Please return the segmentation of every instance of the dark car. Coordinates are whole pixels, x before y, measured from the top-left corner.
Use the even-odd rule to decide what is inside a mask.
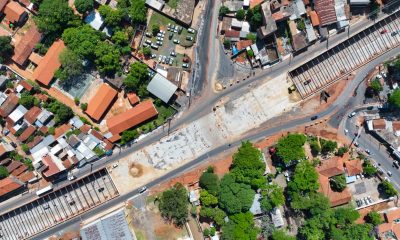
[[[317,119],[318,117],[319,116],[314,116],[312,117],[311,118],[312,122],[313,121]]]
[[[369,106],[368,105],[367,110],[373,110],[373,106]]]

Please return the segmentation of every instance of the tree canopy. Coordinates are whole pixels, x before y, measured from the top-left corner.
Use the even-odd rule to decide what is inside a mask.
[[[203,206],[209,207],[210,206],[216,206],[218,203],[218,198],[211,194],[206,190],[201,190],[200,195],[200,200]]]
[[[51,112],[54,114],[54,120],[57,126],[65,123],[71,119],[74,115],[72,109],[64,104],[57,101],[54,101],[49,104],[48,104],[46,108]]]
[[[377,212],[375,211],[371,211],[364,217],[366,218],[364,218],[366,222],[372,224],[374,226],[376,226],[382,223],[382,219],[381,215]]]
[[[124,144],[129,142],[135,139],[140,135],[138,131],[135,129],[133,130],[127,130],[123,132],[122,131],[121,138],[121,144]]]
[[[225,222],[226,213],[222,210],[218,208],[216,208],[202,207],[200,211],[200,216],[204,218],[208,218],[215,222],[218,226],[222,226]]]
[[[277,230],[272,233],[271,240],[294,240],[297,239],[293,236],[288,235],[283,229],[279,229],[281,230]]]
[[[397,191],[389,181],[385,180],[386,181],[382,181],[378,186],[379,189],[385,194],[389,197],[391,197],[397,195]]]
[[[145,5],[145,0],[119,0],[117,6],[118,10],[122,11],[124,15],[125,16],[129,16],[133,23],[146,23],[147,17],[147,8]]]
[[[92,60],[94,60],[95,56],[95,51],[98,47],[99,43],[104,39],[104,35],[99,32],[95,30],[89,25],[86,24],[78,27],[66,29],[62,35],[63,40],[70,50],[76,53],[78,56]]]
[[[188,216],[188,207],[187,192],[181,183],[177,183],[171,188],[165,191],[161,195],[159,205],[160,212],[163,217],[171,221],[176,225],[181,226],[186,223]]]
[[[260,230],[254,225],[253,215],[249,212],[245,212],[247,213],[240,213],[233,215],[229,217],[229,222],[222,227],[222,239],[225,240],[239,239],[242,240],[255,240]]]
[[[2,63],[4,62],[6,58],[8,58],[12,55],[14,51],[14,47],[11,44],[11,37],[7,36],[0,36],[0,63]]]
[[[21,95],[21,96],[18,102],[26,108],[28,109],[32,108],[35,104],[35,100],[36,98],[28,92],[23,92]]]
[[[337,147],[337,142],[329,140],[327,140],[320,138],[319,141],[320,141],[321,149],[322,154],[326,154],[331,153],[335,151]]]
[[[274,208],[283,205],[285,201],[285,197],[282,188],[276,184],[272,184],[270,185],[266,185],[266,186],[262,191],[261,207],[263,211],[269,212],[270,211]]]
[[[371,161],[367,160],[364,160],[363,165],[363,171],[366,176],[366,177],[370,177],[375,176],[376,172],[377,174],[377,169],[372,165]]]
[[[251,28],[253,31],[257,30],[261,25],[262,27],[262,22],[261,7],[262,6],[258,5],[253,8],[254,9],[249,9],[247,12],[246,17],[247,21],[249,21]]]
[[[52,37],[49,38],[54,39],[58,37],[62,34],[63,30],[69,27],[80,23],[79,18],[74,14],[72,9],[68,5],[68,1],[62,0],[43,0],[39,7],[38,14],[34,19],[39,30],[45,34]]]
[[[394,106],[398,108],[400,108],[400,89],[395,89],[391,94],[389,98],[388,97],[388,102]]]
[[[84,13],[89,12],[94,9],[94,0],[75,0],[74,3],[74,5],[76,9],[79,13],[84,14]]]
[[[100,42],[94,52],[96,57],[95,59],[95,63],[99,72],[100,72],[107,75],[111,75],[117,72],[121,67],[119,63],[120,53],[118,49],[113,45],[112,45],[107,42]]]
[[[293,161],[297,161],[305,158],[305,152],[303,146],[305,143],[307,139],[305,135],[301,134],[288,134],[288,135],[279,139],[277,145],[277,150],[276,154],[285,164],[289,164]]]
[[[219,191],[219,180],[217,175],[211,172],[203,172],[199,180],[199,183],[200,187],[206,190],[211,194],[215,196],[217,196]]]
[[[335,176],[330,179],[330,185],[332,189],[333,190],[338,192],[342,192],[346,187],[346,180],[344,174],[340,174],[340,175]]]
[[[114,27],[118,26],[121,22],[123,18],[124,17],[123,12],[118,9],[114,9],[112,8],[108,5],[101,5],[98,10],[100,14],[104,19],[105,24],[109,26]]]
[[[245,10],[241,9],[239,9],[236,13],[235,17],[236,15],[236,17],[239,21],[243,21],[245,17]]]
[[[308,193],[317,191],[319,187],[318,176],[318,174],[315,169],[311,164],[310,162],[306,161],[301,161],[296,167],[292,179],[293,180],[288,183],[289,194],[296,193],[298,193],[302,195],[304,195]]]
[[[373,90],[375,94],[377,94],[383,90],[383,87],[378,79],[373,80],[370,84],[370,86]]]
[[[230,174],[226,174],[221,180],[220,187],[219,200],[219,204],[220,208],[224,210],[229,214],[236,214],[241,212],[245,212],[249,210],[252,204],[255,194],[254,190],[252,190],[250,186],[242,183],[235,182],[235,178]]]
[[[219,10],[219,16],[223,17],[224,16],[228,14],[230,12],[228,7],[224,6],[221,6]]]
[[[146,64],[137,61],[132,64],[130,68],[130,72],[124,81],[125,86],[128,91],[131,90],[138,92],[140,88],[140,86],[145,85],[146,85],[149,79],[148,72],[148,68]]]
[[[236,182],[240,183],[244,183],[250,185],[255,189],[263,187],[266,183],[266,179],[263,175],[265,171],[265,164],[262,159],[262,153],[256,148],[248,141],[242,143],[237,152],[233,156],[233,161],[231,167],[230,173],[235,177]]]
[[[6,167],[2,166],[0,166],[0,179],[3,179],[9,176],[9,173]]]
[[[84,72],[83,64],[82,63],[83,61],[81,57],[73,51],[72,51],[68,48],[67,48],[59,54],[59,59],[61,64],[61,68],[57,70],[56,74],[55,74],[58,79],[62,81],[65,81],[69,79],[72,79],[80,75]]]

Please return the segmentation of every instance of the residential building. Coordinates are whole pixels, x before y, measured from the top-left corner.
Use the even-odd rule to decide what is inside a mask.
[[[263,19],[263,26],[260,27],[257,32],[259,37],[259,38],[263,39],[275,32],[277,30],[277,26],[275,21],[272,15],[270,7],[270,2],[268,1],[261,3],[261,8]]]
[[[10,93],[7,98],[4,102],[0,107],[0,116],[4,118],[5,118],[11,114],[11,113],[18,105],[19,98],[13,93]]]
[[[34,71],[33,75],[33,79],[45,86],[48,87],[50,83],[53,78],[55,73],[61,65],[59,58],[59,56],[61,53],[65,48],[64,42],[61,40],[56,40],[51,46],[48,50],[46,54]]]
[[[4,199],[15,193],[24,188],[25,184],[17,178],[14,176],[10,176],[6,178],[1,180],[0,181],[0,199]]]
[[[102,118],[113,102],[116,99],[118,92],[107,84],[103,83],[99,88],[96,93],[94,97],[89,101],[87,109],[85,112],[90,116],[93,120],[98,121]]]
[[[17,26],[21,26],[26,22],[28,18],[28,14],[25,10],[25,8],[21,6],[18,2],[14,1],[10,1],[5,7],[4,10],[5,18],[11,23],[12,23]]]
[[[19,41],[15,46],[14,51],[14,55],[12,56],[12,60],[19,65],[22,66],[24,65],[32,52],[36,44],[40,42],[42,35],[34,24],[32,24],[29,29]]]
[[[118,136],[122,132],[147,121],[153,118],[158,115],[157,109],[156,109],[151,100],[147,100],[140,103],[134,107],[122,113],[108,119],[106,123],[109,130],[113,135],[113,138],[108,139],[113,143],[117,137],[114,136]]]
[[[388,211],[384,213],[384,216],[385,222],[377,226],[376,231],[378,235],[378,239],[383,240],[387,240],[400,239],[400,210],[399,208],[395,208]]]
[[[139,98],[135,93],[131,92],[132,93],[128,93],[127,96],[128,99],[131,105],[133,106],[140,102],[140,99]]]
[[[337,20],[335,8],[335,0],[315,0],[314,3],[314,8],[317,13],[319,17],[321,27],[322,26],[324,26],[332,24],[337,22]]]

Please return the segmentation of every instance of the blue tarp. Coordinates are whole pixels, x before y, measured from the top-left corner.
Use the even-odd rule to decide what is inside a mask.
[[[234,56],[235,55],[239,53],[237,52],[239,52],[235,46],[234,45],[232,51]]]

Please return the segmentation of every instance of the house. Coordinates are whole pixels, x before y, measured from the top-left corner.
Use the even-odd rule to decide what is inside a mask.
[[[340,29],[341,29],[349,25],[350,13],[350,9],[348,3],[347,5],[347,0],[335,0],[335,10],[337,22],[337,28]]]
[[[24,142],[31,136],[35,133],[37,128],[31,125],[32,126],[27,127],[18,138],[19,141]]]
[[[384,213],[384,216],[385,222],[381,224],[376,227],[376,231],[379,239],[383,240],[387,240],[400,239],[400,208],[395,208]]]
[[[14,55],[12,56],[12,60],[16,63],[22,66],[26,63],[26,61],[32,52],[36,44],[40,42],[42,35],[38,30],[36,26],[33,24],[25,34],[15,46],[14,51]]]
[[[131,105],[133,106],[140,102],[140,99],[139,98],[135,93],[131,92],[132,93],[128,93],[127,96],[128,99]]]
[[[7,98],[4,102],[0,107],[0,116],[4,118],[8,116],[18,105],[19,98],[14,94],[12,93],[10,94],[9,94]]]
[[[19,82],[19,86],[20,85],[25,89],[30,92],[33,88],[33,86],[31,84],[24,80],[20,80]]]
[[[372,120],[373,131],[374,130],[382,130],[386,129],[386,123],[385,119],[376,119]]]
[[[140,103],[134,107],[120,114],[115,116],[108,119],[106,123],[109,131],[114,135],[118,135],[124,131],[147,121],[158,115],[157,109],[156,109],[151,100],[147,100]]]
[[[243,22],[244,21],[240,21],[235,18],[233,18],[231,22],[231,28],[233,28],[239,30],[242,28]]]
[[[292,38],[292,42],[293,50],[295,51],[299,51],[307,47],[308,45],[307,41],[307,37],[305,33],[297,30],[297,26],[295,22],[289,20],[288,23],[290,31]]]
[[[24,183],[14,176],[10,176],[6,178],[1,180],[0,181],[0,198],[3,199],[22,189],[25,185]]]
[[[234,30],[226,30],[224,36],[226,40],[229,40],[233,42],[236,42],[240,40],[240,31]]]
[[[362,162],[360,159],[355,159],[353,160],[348,160],[344,162],[345,169],[346,175],[347,176],[355,176],[363,173],[363,169]]]
[[[337,20],[335,8],[335,0],[315,0],[314,3],[314,8],[317,13],[319,17],[320,26],[324,26],[332,24],[337,22]]]
[[[229,17],[224,17],[222,21],[221,34],[222,34],[226,33],[224,32],[231,29],[231,25],[232,21],[233,18]]]
[[[42,162],[45,167],[45,170],[42,172],[43,176],[50,179],[55,177],[62,172],[66,170],[61,161],[60,159],[54,158],[50,155],[46,155],[42,157]]]
[[[223,3],[224,6],[228,8],[230,12],[236,12],[241,9],[243,8],[243,1],[233,0],[228,0]]]
[[[4,157],[10,152],[14,150],[14,149],[11,145],[5,142],[1,142],[3,143],[0,143],[0,159],[6,158]]]
[[[171,82],[160,74],[156,73],[148,85],[147,88],[148,91],[155,96],[161,99],[163,102],[168,103],[169,101],[175,93],[178,88],[178,87]]]
[[[24,116],[25,119],[28,123],[33,124],[34,124],[34,123],[37,119],[39,115],[42,111],[42,109],[36,106],[34,106],[26,112]]]
[[[279,228],[284,226],[284,221],[282,213],[280,209],[279,208],[275,208],[270,212],[271,218],[271,219],[275,227],[275,228]]]
[[[317,40],[317,37],[314,29],[312,25],[309,20],[305,20],[305,27],[307,39],[308,44],[309,44]]]
[[[2,11],[7,4],[9,0],[0,0],[0,12],[2,12]]]
[[[99,88],[96,93],[94,97],[89,101],[87,109],[85,112],[95,121],[99,121],[106,112],[106,111],[111,105],[115,99],[118,93],[118,92],[107,84],[103,83]]]
[[[45,86],[48,87],[50,83],[53,78],[55,73],[61,65],[60,61],[59,60],[59,56],[60,54],[65,48],[64,42],[61,40],[56,40],[51,46],[44,57],[40,63],[36,68],[34,71],[33,75],[33,79]]]
[[[320,22],[319,17],[316,11],[310,11],[309,14],[312,24],[313,27],[316,27],[320,25]]]
[[[37,117],[37,120],[35,121],[35,125],[39,127],[41,127],[47,124],[52,117],[53,117],[53,113],[52,113],[46,109],[42,109],[42,110]]]
[[[161,12],[164,6],[164,2],[162,2],[155,0],[146,0],[146,5],[151,8],[153,8],[153,9]]]
[[[318,191],[324,194],[328,198],[330,202],[332,207],[343,205],[351,201],[351,195],[348,189],[346,188],[341,192],[336,192],[331,188],[330,183],[330,178],[344,173],[343,159],[339,157],[333,157],[327,160],[323,160],[320,165],[316,169],[319,175],[318,178],[320,187]]]
[[[292,3],[291,7],[293,8],[293,13],[290,17],[291,20],[295,20],[300,18],[304,15],[306,14],[305,4],[304,4],[303,0],[296,0]]]
[[[350,5],[359,6],[364,6],[370,4],[371,0],[350,0]]]
[[[244,50],[245,49],[253,44],[252,41],[253,40],[242,40],[238,42],[237,41],[236,46],[238,51]]]
[[[18,3],[14,1],[10,1],[5,7],[4,10],[5,18],[11,23],[12,23],[17,26],[21,26],[27,21],[28,17],[28,13],[26,12],[24,7],[23,7]]]
[[[261,3],[261,11],[263,19],[263,26],[259,28],[257,32],[259,36],[259,38],[263,39],[275,32],[277,30],[277,26],[275,21],[272,15],[270,7],[270,2],[268,1]]]
[[[16,123],[23,118],[23,117],[28,110],[22,105],[20,105],[8,116],[9,120],[10,118],[14,124]]]

